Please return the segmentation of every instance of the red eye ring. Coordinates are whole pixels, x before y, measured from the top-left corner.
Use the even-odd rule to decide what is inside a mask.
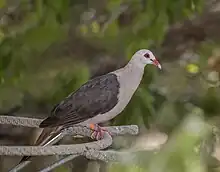
[[[149,58],[150,58],[150,57],[149,53],[146,53],[145,55],[144,53],[144,57]]]

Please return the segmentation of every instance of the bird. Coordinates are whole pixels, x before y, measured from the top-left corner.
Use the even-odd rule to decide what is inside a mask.
[[[89,123],[90,129],[94,129],[95,137],[99,135],[103,130],[98,124],[108,121],[112,119],[122,112],[127,105],[130,101],[133,95],[137,89],[143,77],[144,71],[146,65],[151,64],[161,69],[161,65],[157,59],[151,51],[146,49],[141,49],[135,52],[127,64],[123,67],[116,70],[89,80],[59,103],[55,105],[51,111],[51,115],[45,119],[40,123],[39,128],[43,128],[42,132],[36,141],[34,145],[38,145],[43,146],[49,145],[52,141],[60,136],[62,132],[62,129],[79,124],[84,125]],[[26,161],[31,157],[25,155],[19,163]]]

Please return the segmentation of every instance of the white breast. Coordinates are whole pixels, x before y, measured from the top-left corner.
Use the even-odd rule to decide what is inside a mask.
[[[118,102],[116,106],[108,112],[107,113],[98,115],[82,123],[99,123],[107,121],[113,118],[123,111],[131,99],[134,93],[138,87],[142,79],[144,71],[145,70],[140,68],[136,69],[129,66],[118,70],[114,72],[111,72],[117,75],[117,78],[120,84],[120,86],[118,98]]]

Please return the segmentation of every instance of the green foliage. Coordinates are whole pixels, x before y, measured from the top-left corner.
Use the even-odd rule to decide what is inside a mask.
[[[142,48],[155,49],[160,50],[170,24],[179,23],[201,13],[204,7],[204,0],[113,0],[106,1],[98,0],[93,1],[49,0],[36,0],[32,1],[22,1],[18,9],[11,13],[12,19],[8,18],[7,22],[1,25],[0,38],[0,107],[3,111],[21,103],[25,110],[48,112],[52,106],[77,89],[94,74],[99,66],[99,60],[105,63],[109,63],[116,67],[115,61],[126,61],[130,59],[135,51]],[[201,108],[206,118],[219,115],[219,87],[211,88],[204,78],[208,62],[207,58],[213,54],[213,49],[220,47],[214,42],[204,42],[196,48],[199,59],[190,58],[186,60],[179,56],[180,61],[175,60],[168,62],[164,62],[162,57],[159,58],[162,62],[163,70],[159,71],[153,66],[147,67],[142,83],[127,107],[112,123],[116,125],[125,124],[136,124],[149,128],[152,124],[171,134],[171,140],[160,153],[150,155],[143,151],[142,163],[126,164],[114,164],[109,165],[109,171],[155,172],[160,171],[187,171],[205,171],[206,165],[201,163],[199,155],[192,150],[203,136],[205,132],[194,134],[187,130],[188,124],[193,118],[186,122],[187,127],[180,127],[187,114],[193,112],[192,116],[196,114],[193,110],[195,106]],[[194,125],[202,124],[205,128],[203,119],[198,117]],[[5,7],[5,0],[0,1],[0,7]],[[110,62],[105,60],[106,56],[111,57]],[[57,171],[66,171],[62,168]]]
[[[6,4],[6,1],[4,0],[0,0],[0,8],[4,8]]]
[[[140,166],[134,165],[124,165],[118,164],[114,164],[110,167],[109,172],[120,172],[118,171],[125,172],[145,172],[145,171],[144,169],[139,167]]]
[[[199,111],[197,113],[193,113],[185,118],[185,119],[177,129],[170,135],[170,139],[162,149],[158,152],[153,153],[143,151],[141,155],[141,153],[132,154],[130,158],[128,154],[128,156],[123,158],[120,163],[109,163],[109,172],[116,172],[123,171],[121,172],[132,171],[137,172],[141,171],[150,172],[156,172],[154,171],[161,172],[190,172],[192,171],[205,172],[207,167],[206,166],[201,159],[201,157],[197,151],[198,143],[200,140],[205,138],[209,133],[208,127],[202,117],[202,112],[196,108],[195,111]]]

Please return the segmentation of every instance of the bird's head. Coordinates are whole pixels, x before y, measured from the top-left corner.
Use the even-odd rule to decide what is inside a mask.
[[[142,65],[144,66],[148,64],[152,64],[156,66],[160,69],[161,69],[161,65],[160,64],[154,55],[150,50],[144,49],[142,49],[138,51],[133,55],[132,60],[133,61],[136,63],[140,64],[138,65]]]

